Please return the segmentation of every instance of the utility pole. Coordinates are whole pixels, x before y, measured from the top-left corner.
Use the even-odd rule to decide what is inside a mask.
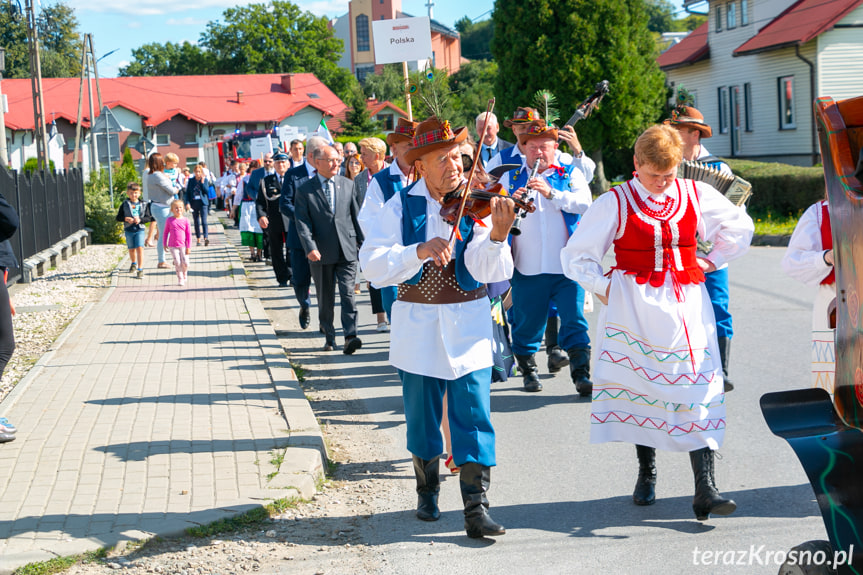
[[[2,93],[2,89],[0,89],[0,166],[8,166],[8,156],[6,136],[4,111],[4,97]],[[2,75],[5,71],[5,48],[0,47],[0,81],[2,81]]]
[[[34,139],[37,149],[37,169],[49,169],[48,161],[47,140],[45,132],[45,125],[44,102],[42,88],[41,68],[38,43],[38,30],[33,0],[26,0],[26,7],[28,46],[30,61],[31,84],[33,96],[34,118]]]

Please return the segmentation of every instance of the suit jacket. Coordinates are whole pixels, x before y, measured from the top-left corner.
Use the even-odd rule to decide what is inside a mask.
[[[358,248],[364,238],[357,218],[359,210],[352,182],[346,178],[337,175],[333,177],[335,213],[331,210],[320,180],[317,175],[300,186],[295,197],[295,222],[300,239],[307,254],[316,249],[322,254],[320,263],[325,265],[339,263],[340,249],[346,261],[356,261],[358,257]]]
[[[513,147],[513,144],[498,137],[496,144],[496,146],[492,147],[493,152],[491,157],[493,157],[501,152],[506,149]],[[481,154],[481,160],[484,167],[488,159],[485,156],[485,154]],[[482,142],[480,142],[480,146],[482,146]]]
[[[359,205],[361,209],[369,184],[368,169],[365,169],[357,175],[353,180],[354,188],[354,195],[356,196],[358,205]]]
[[[279,204],[279,209],[282,216],[287,235],[286,239],[286,243],[289,249],[303,250],[304,248],[299,238],[294,221],[295,207],[295,198],[298,190],[302,184],[309,180],[307,165],[303,163],[287,171],[285,174],[283,186]]]

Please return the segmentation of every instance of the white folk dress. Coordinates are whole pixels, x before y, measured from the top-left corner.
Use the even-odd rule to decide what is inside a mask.
[[[812,346],[811,369],[813,386],[822,388],[832,394],[834,390],[835,366],[835,330],[830,325],[830,310],[835,305],[836,293],[836,285],[832,275],[833,267],[826,264],[823,258],[824,251],[832,248],[832,240],[829,217],[823,217],[827,201],[821,201],[809,207],[801,217],[793,233],[782,261],[783,269],[787,275],[808,285],[819,285],[813,308],[812,327]],[[824,237],[830,239],[830,246],[824,246]]]
[[[711,186],[689,180],[676,180],[663,194],[651,195],[636,178],[599,197],[585,214],[560,256],[566,275],[588,289],[603,296],[610,285],[608,304],[600,311],[591,417],[591,443],[622,441],[673,451],[691,451],[705,447],[717,450],[722,444],[726,422],[722,372],[711,303],[694,259],[694,232],[715,243],[709,258],[717,268],[747,251],[753,232],[752,220]],[[623,240],[630,216],[654,228],[654,245],[643,245],[642,267],[653,269],[645,274],[613,269],[606,278],[600,262],[614,242]],[[656,206],[661,213],[654,218],[639,209],[638,204]],[[693,244],[684,249],[676,244],[681,237],[688,237]],[[673,264],[675,272],[669,271],[668,261]]]

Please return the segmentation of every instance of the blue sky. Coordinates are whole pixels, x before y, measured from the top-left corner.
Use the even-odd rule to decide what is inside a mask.
[[[93,34],[97,59],[116,49],[99,62],[99,72],[101,77],[115,77],[119,69],[131,60],[131,50],[147,43],[197,41],[207,22],[220,19],[225,8],[244,3],[234,0],[193,0],[189,2],[178,2],[174,0],[65,0],[75,10],[80,32]],[[456,20],[466,15],[475,21],[487,19],[494,4],[493,0],[473,0],[469,3],[459,0],[434,0],[434,18],[452,28]],[[348,0],[324,0],[294,1],[301,9],[332,18],[347,13]],[[402,0],[402,11],[417,16],[427,15],[426,0]],[[683,0],[671,0],[678,9]],[[51,2],[37,0],[41,5]]]

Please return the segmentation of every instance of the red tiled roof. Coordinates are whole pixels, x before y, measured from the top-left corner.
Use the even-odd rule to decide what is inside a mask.
[[[789,46],[803,44],[830,30],[838,22],[861,4],[863,0],[799,0],[784,11],[733,52],[734,56],[746,55]]]
[[[373,117],[386,108],[389,108],[407,119],[408,113],[391,102],[387,101],[367,100],[366,105],[371,117]],[[346,116],[350,108],[346,107],[343,111],[326,121],[326,124],[331,133],[342,132],[341,122],[346,121]]]
[[[279,122],[310,106],[329,116],[342,112],[346,107],[342,101],[312,74],[301,73],[292,75],[290,94],[282,87],[282,74],[139,77],[100,79],[103,102],[111,108],[118,106],[126,108],[142,116],[147,126],[155,126],[178,114],[202,124]],[[79,78],[60,78],[56,79],[43,79],[43,91],[47,123],[54,116],[64,117],[73,123],[77,117]],[[30,79],[3,79],[2,88],[8,99],[9,111],[5,116],[6,126],[14,130],[32,130],[34,125]],[[237,100],[238,90],[243,92],[240,104]],[[82,125],[89,126],[89,118],[83,118]]]
[[[657,59],[657,63],[662,70],[668,70],[692,64],[709,57],[708,32],[708,22],[706,21],[694,30],[682,40],[661,54]]]

